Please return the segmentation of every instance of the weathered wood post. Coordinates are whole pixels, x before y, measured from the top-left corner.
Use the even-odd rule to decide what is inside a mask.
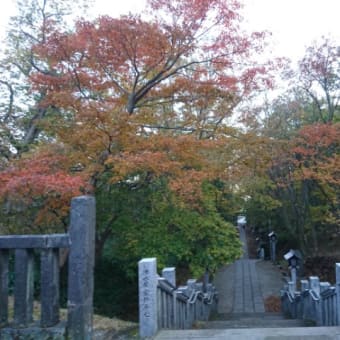
[[[8,284],[9,258],[9,254],[7,249],[3,250],[0,250],[0,326],[6,325],[7,324],[8,316]]]
[[[93,299],[93,291],[94,287],[93,280],[95,242],[95,226],[96,222],[95,198],[91,196],[80,196],[72,199],[71,204],[71,217],[69,233],[71,244],[69,259],[68,288],[68,335],[71,340],[92,340]]]
[[[33,278],[34,274],[34,262],[33,253],[32,249],[15,249],[15,274],[14,297],[14,322],[17,327],[25,327],[33,321],[33,302],[34,280]]]
[[[157,265],[156,258],[146,258],[138,261],[139,291],[139,334],[141,338],[152,337],[157,333],[158,329],[157,297]]]
[[[59,322],[59,254],[59,248],[49,248],[47,249],[43,249],[41,255],[41,323],[41,327],[50,327],[54,325]]]
[[[337,326],[340,326],[340,263],[336,263],[336,301],[337,319]]]

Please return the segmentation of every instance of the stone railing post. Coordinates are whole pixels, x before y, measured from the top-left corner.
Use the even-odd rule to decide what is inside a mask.
[[[205,293],[207,290],[207,286],[209,282],[210,273],[209,272],[208,268],[206,268],[203,278],[203,292]]]
[[[72,199],[71,204],[71,218],[69,232],[71,244],[69,259],[68,288],[68,335],[71,340],[92,340],[93,299],[93,274],[94,264],[96,212],[95,211],[95,198],[91,196],[80,196]]]
[[[297,289],[297,271],[296,267],[292,267],[291,270],[291,282],[293,282],[294,290],[295,292]]]
[[[340,263],[336,263],[336,302],[337,320],[337,326],[340,326]]]
[[[309,296],[307,299],[304,293],[305,291],[309,289],[309,281],[307,280],[302,280],[300,281],[301,285],[301,317],[304,321],[305,317],[306,319],[308,307],[309,301]]]
[[[162,270],[162,277],[164,278],[175,287],[176,287],[176,271],[175,267],[167,267]]]
[[[309,279],[310,285],[310,289],[314,291],[319,298],[320,295],[320,282],[319,277],[315,276],[310,276]]]
[[[310,276],[309,278],[310,286],[310,290],[311,290],[315,293],[316,297],[320,298],[320,282],[319,277],[315,276]],[[318,306],[320,302],[320,299],[319,301],[315,301],[310,298],[310,301],[311,303],[309,307],[310,307],[310,311],[312,319],[313,320],[317,322],[318,312]]]
[[[301,286],[301,292],[305,291],[305,290],[309,289],[309,284],[308,280],[300,280]]]
[[[276,261],[276,241],[272,241],[272,262],[275,263]]]
[[[321,293],[322,293],[330,288],[330,283],[328,282],[321,282],[320,285],[320,298],[318,308],[317,326],[324,326],[325,324],[325,315],[323,305],[324,303],[323,298]]]
[[[289,281],[288,284],[288,290],[289,294],[293,297],[293,302],[291,303],[288,302],[289,310],[289,312],[292,318],[295,318],[296,316],[296,301],[295,297],[296,289],[296,283],[292,282],[294,281]]]
[[[139,261],[138,265],[138,269],[139,299],[139,334],[141,338],[151,337],[155,336],[158,330],[157,295],[157,265],[156,258],[146,258]]]

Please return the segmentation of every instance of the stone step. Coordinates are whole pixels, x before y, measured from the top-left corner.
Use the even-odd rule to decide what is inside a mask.
[[[176,339],[185,340],[199,340],[203,339],[216,340],[340,340],[340,327],[295,327],[293,328],[268,328],[228,329],[212,329],[190,330],[166,330],[160,331],[154,339],[155,340],[172,340]]]
[[[275,328],[296,327],[301,327],[305,326],[302,320],[292,319],[272,319],[266,318],[268,319],[250,318],[245,318],[241,319],[212,321],[207,322],[202,325],[202,328],[209,329],[220,329],[243,328]]]
[[[221,313],[215,314],[212,318],[213,321],[218,320],[237,320],[246,318],[250,318],[269,319],[269,320],[276,319],[284,319],[284,317],[282,313],[278,312],[267,312],[263,313]]]

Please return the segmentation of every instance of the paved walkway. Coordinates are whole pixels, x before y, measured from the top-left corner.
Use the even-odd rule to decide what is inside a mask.
[[[215,284],[219,293],[219,299],[218,314],[244,314],[265,313],[264,299],[270,295],[274,295],[279,296],[280,290],[283,284],[279,270],[268,261],[264,261],[248,258],[248,252],[245,229],[241,228],[240,233],[240,238],[243,245],[243,257],[232,264],[221,269],[217,274],[215,280]]]
[[[264,301],[267,296],[274,295],[278,296],[283,284],[279,270],[268,261],[248,259],[248,254],[245,231],[240,229],[240,237],[243,244],[243,257],[234,263],[221,269],[216,275],[215,284],[219,292],[219,300],[218,311],[222,319],[208,322],[207,329],[183,330],[163,330],[154,338],[158,340],[172,340],[176,339],[187,340],[199,340],[203,339],[216,340],[305,340],[340,340],[340,327],[304,327],[295,320],[285,320],[279,315],[264,312]]]

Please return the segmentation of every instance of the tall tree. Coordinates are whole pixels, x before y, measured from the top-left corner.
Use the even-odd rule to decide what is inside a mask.
[[[268,86],[269,78],[264,67],[250,62],[252,52],[261,49],[262,37],[260,33],[248,37],[238,30],[239,17],[237,13],[239,5],[236,1],[181,1],[149,1],[153,15],[148,22],[137,16],[124,16],[119,18],[101,17],[93,22],[79,21],[75,33],[51,29],[45,42],[35,46],[34,52],[41,60],[41,72],[35,72],[31,77],[35,90],[46,95],[41,107],[56,107],[69,115],[55,115],[45,131],[62,142],[76,147],[80,163],[92,173],[92,183],[96,183],[96,174],[101,173],[97,166],[108,167],[119,176],[135,172],[138,168],[151,173],[166,173],[188,178],[199,183],[207,171],[201,171],[204,164],[204,153],[213,145],[216,134],[226,132],[225,118],[230,116],[237,104],[250,96],[262,86]]]
[[[317,108],[320,121],[324,123],[328,123],[340,119],[340,46],[337,46],[335,43],[328,39],[324,39],[321,43],[317,44],[317,43],[307,48],[304,58],[299,62],[298,77],[301,86],[306,93],[310,96]]]
[[[39,197],[38,207],[51,206],[57,219],[65,217],[66,203],[58,198],[66,193],[90,190],[96,194],[113,197],[114,189],[125,184],[131,192],[144,187],[154,188],[161,179],[176,197],[177,206],[204,217],[209,211],[217,229],[226,228],[216,217],[218,212],[207,209],[206,196],[201,184],[227,172],[238,162],[235,149],[228,157],[227,152],[231,140],[238,141],[235,131],[227,126],[226,121],[239,103],[249,98],[262,88],[270,85],[270,78],[264,66],[252,62],[251,57],[262,48],[263,34],[244,35],[239,29],[238,3],[234,1],[159,0],[148,2],[153,14],[146,20],[139,16],[130,15],[117,18],[101,17],[91,22],[82,20],[77,23],[75,31],[66,31],[49,24],[43,41],[37,41],[32,50],[36,62],[29,75],[33,95],[40,96],[38,108],[47,113],[37,126],[43,133],[40,145],[1,173],[2,197],[5,202],[15,197],[14,193],[19,187],[22,195]],[[120,225],[114,217],[106,216],[104,228],[98,228],[97,241],[101,242]],[[229,226],[224,245],[235,241],[235,233]],[[68,180],[59,181],[51,175],[57,170],[60,177]],[[231,260],[222,254],[220,259]],[[37,163],[30,168],[30,160]],[[46,149],[51,151],[46,158]],[[27,186],[20,187],[24,180]],[[209,245],[202,241],[202,247]]]
[[[77,5],[80,15],[87,7],[88,0],[71,1],[67,0],[32,0],[26,1],[16,0],[18,14],[10,18],[10,24],[5,42],[2,44],[0,68],[1,75],[0,86],[0,139],[1,143],[0,152],[0,158],[8,158],[27,149],[28,145],[35,141],[41,131],[39,124],[49,112],[57,109],[50,107],[41,107],[40,103],[45,96],[44,91],[32,93],[29,82],[29,78],[32,72],[42,72],[41,63],[33,51],[33,45],[45,43],[50,27],[66,28],[66,21],[72,12],[72,6]]]

